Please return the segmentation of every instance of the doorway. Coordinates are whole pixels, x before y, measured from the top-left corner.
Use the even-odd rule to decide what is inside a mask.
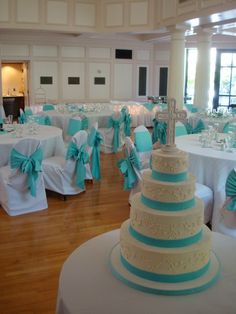
[[[20,108],[22,109],[29,104],[28,89],[28,61],[2,61],[1,66],[2,95],[4,109],[6,115],[12,114],[16,119],[19,115]]]

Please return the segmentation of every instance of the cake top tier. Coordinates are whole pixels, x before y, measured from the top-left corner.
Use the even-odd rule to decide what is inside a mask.
[[[188,155],[186,152],[182,151],[175,147],[166,145],[163,148],[155,150],[152,153],[152,169],[154,173],[173,174],[177,174],[186,173],[188,168]]]

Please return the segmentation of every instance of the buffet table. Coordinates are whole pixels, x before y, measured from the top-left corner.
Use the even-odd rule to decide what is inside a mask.
[[[195,175],[197,182],[204,184],[208,186],[213,190],[214,194],[214,203],[212,221],[211,221],[213,230],[217,231],[217,229],[221,215],[220,212],[225,200],[225,184],[227,177],[229,173],[236,165],[236,151],[235,149],[230,152],[226,151],[221,151],[220,146],[208,147],[202,147],[199,138],[200,134],[194,134],[190,135],[182,136],[176,138],[176,144],[178,148],[189,153],[189,171]],[[222,135],[222,137],[226,135]]]
[[[113,247],[119,240],[119,230],[115,230],[101,235],[90,240],[79,247],[71,254],[64,264],[60,275],[56,314],[119,314],[123,313],[128,314],[181,314],[185,313],[198,314],[236,314],[235,294],[236,280],[236,269],[235,265],[236,257],[236,243],[235,239],[213,232],[213,249],[220,261],[221,265],[221,275],[216,284],[204,291],[199,293],[189,295],[177,296],[166,296],[149,294],[130,288],[113,276],[109,268],[109,255]]]
[[[58,128],[50,126],[38,125],[33,126],[29,124],[25,124],[21,125],[17,125],[4,125],[5,132],[0,132],[0,166],[4,166],[8,164],[10,151],[16,143],[22,139],[29,138],[33,138],[37,139],[41,141],[44,154],[44,159],[53,156],[54,154],[59,155],[64,155],[65,147],[62,136],[62,130]],[[33,127],[33,130],[29,129]]]

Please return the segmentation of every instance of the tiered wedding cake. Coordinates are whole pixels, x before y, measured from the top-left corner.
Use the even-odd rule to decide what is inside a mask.
[[[152,170],[147,170],[143,173],[141,193],[136,194],[132,200],[130,218],[122,224],[120,234],[120,242],[113,250],[111,254],[111,263],[113,272],[116,276],[127,284],[135,288],[152,293],[173,295],[194,293],[206,289],[217,280],[219,269],[219,263],[211,249],[211,232],[203,223],[204,209],[203,202],[194,196],[195,188],[195,178],[187,172],[188,166],[188,155],[176,148],[174,143],[152,152]]]

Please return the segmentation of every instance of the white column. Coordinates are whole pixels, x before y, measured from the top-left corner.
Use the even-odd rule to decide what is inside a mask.
[[[185,30],[181,29],[171,29],[171,40],[170,59],[168,77],[168,98],[176,98],[176,103],[178,108],[183,108],[184,102],[184,73],[185,63],[184,65],[185,59]]]
[[[212,34],[208,32],[204,32],[203,30],[199,30],[198,33],[198,45],[197,43],[198,52],[195,81],[194,96],[194,100],[193,104],[200,110],[204,110],[208,108],[209,97],[210,79],[210,58],[211,38]]]

